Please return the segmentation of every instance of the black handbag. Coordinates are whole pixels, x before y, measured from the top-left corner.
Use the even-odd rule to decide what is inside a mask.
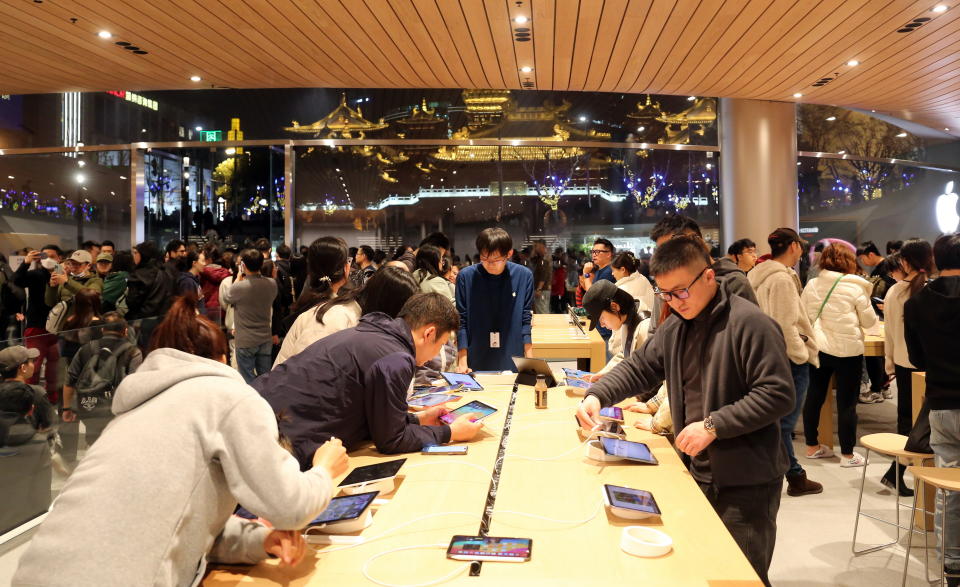
[[[905,447],[907,451],[925,454],[934,454],[930,444],[930,439],[931,431],[929,419],[929,408],[925,397],[919,413],[910,431]]]

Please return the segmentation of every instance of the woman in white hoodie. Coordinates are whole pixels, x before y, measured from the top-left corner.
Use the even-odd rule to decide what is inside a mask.
[[[112,404],[115,417],[69,479],[23,556],[13,580],[13,585],[181,586],[193,584],[203,574],[207,560],[230,564],[253,564],[273,554],[289,565],[298,563],[306,549],[298,531],[327,507],[333,490],[332,479],[347,470],[347,457],[339,440],[332,440],[316,450],[311,470],[302,473],[295,457],[280,447],[276,417],[268,403],[225,363],[227,345],[223,332],[180,297],[152,336],[152,351],[138,370],[121,381]],[[238,504],[272,524],[273,528],[232,516]]]
[[[628,292],[639,302],[637,312],[652,311],[654,306],[654,292],[650,281],[642,274],[638,272],[639,263],[632,252],[621,252],[614,257],[611,263],[612,271],[617,287]]]
[[[857,415],[856,411],[864,348],[864,329],[873,327],[878,321],[870,301],[872,286],[868,281],[856,275],[857,267],[855,254],[842,244],[832,244],[823,250],[819,260],[820,274],[807,283],[801,298],[808,317],[813,327],[819,354],[819,366],[812,370],[809,390],[803,410],[804,428],[808,458],[826,458],[834,455],[829,448],[819,443],[817,431],[820,411],[827,396],[831,377],[835,374],[839,440],[843,467],[864,466],[864,458],[853,451],[856,440]]]
[[[923,289],[934,271],[934,262],[932,246],[929,242],[919,239],[911,239],[902,245],[899,255],[900,270],[906,276],[887,290],[884,300],[883,309],[885,317],[884,330],[885,340],[886,374],[895,376],[897,387],[897,433],[908,437],[912,426],[912,374],[917,370],[909,360],[904,334],[904,304]],[[897,488],[898,482],[894,476],[896,464],[895,460],[881,480],[882,485],[892,488]],[[899,478],[899,489],[901,496],[912,496],[914,492],[906,487],[903,481],[905,466],[901,466],[896,472]]]

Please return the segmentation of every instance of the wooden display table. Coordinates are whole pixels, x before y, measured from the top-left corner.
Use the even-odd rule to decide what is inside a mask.
[[[587,330],[586,336],[582,335],[578,329],[570,323],[568,315],[564,314],[534,314],[532,318],[532,331],[533,357],[545,359],[589,359],[588,371],[597,372],[606,364],[606,346],[604,341],[596,330],[592,331]]]
[[[831,380],[828,392],[820,413],[820,420],[818,426],[818,437],[820,444],[828,446],[833,449],[835,440],[834,428],[835,385],[835,376]],[[864,342],[865,351],[863,356],[884,356],[884,337],[881,329],[881,334],[877,335],[866,335]]]
[[[442,585],[578,585],[632,583],[640,576],[647,585],[761,586],[750,565],[666,439],[628,426],[629,438],[647,442],[660,463],[657,467],[617,462],[601,464],[586,459],[573,417],[580,399],[551,389],[548,410],[535,410],[532,387],[521,386],[517,394],[490,526],[489,535],[533,538],[532,561],[525,563],[483,563],[479,576],[469,576],[468,563],[446,560],[444,550],[453,534],[476,535],[484,511],[510,397],[512,376],[481,376],[477,378],[488,391],[465,394],[464,401],[479,399],[499,408],[465,456],[425,456],[411,453],[398,479],[398,487],[374,513],[374,524],[361,533],[368,542],[336,553],[337,545],[310,549],[304,561],[294,569],[281,568],[275,560],[252,566],[213,569],[202,583],[208,587],[251,585],[327,586],[372,584],[361,573],[365,564],[380,553],[417,545],[444,545],[439,547],[397,551],[369,563],[368,572],[382,582],[401,585],[427,583],[462,570]],[[662,521],[623,521],[610,516],[601,505],[603,482],[652,491],[663,513]],[[655,559],[634,558],[620,550],[619,543],[623,526],[649,524],[669,534],[674,542],[673,552]],[[350,467],[391,459],[366,449],[350,453]],[[510,512],[520,512],[557,521],[522,516]],[[552,459],[537,462],[519,457]],[[636,418],[628,413],[628,425]]]

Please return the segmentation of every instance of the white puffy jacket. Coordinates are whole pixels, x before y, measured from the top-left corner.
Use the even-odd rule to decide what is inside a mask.
[[[820,351],[837,357],[850,357],[864,354],[864,330],[873,327],[878,321],[870,302],[870,297],[873,287],[871,283],[857,275],[844,275],[836,271],[822,270],[818,276],[808,282],[801,296],[801,300],[814,329],[817,345]],[[824,305],[824,300],[836,282],[836,286]],[[817,314],[823,304],[823,310],[818,320]]]

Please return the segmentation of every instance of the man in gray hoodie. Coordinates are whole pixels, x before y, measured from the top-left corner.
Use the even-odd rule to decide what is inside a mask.
[[[582,427],[590,430],[598,424],[599,410],[639,393],[642,400],[650,398],[666,379],[677,449],[686,455],[690,472],[762,580],[768,584],[767,576],[776,537],[776,520],[787,459],[780,437],[780,419],[794,408],[794,391],[783,337],[776,323],[755,305],[719,287],[710,258],[697,237],[679,236],[659,246],[652,260],[651,272],[658,280],[658,296],[670,305],[671,315],[645,344],[590,388],[576,415]]]
[[[312,469],[301,473],[295,459],[279,445],[276,417],[268,404],[227,364],[163,347],[150,353],[138,371],[128,376],[118,388],[112,407],[116,416],[72,474],[20,562],[12,584],[69,586],[190,585],[204,570],[206,559],[228,564],[253,564],[275,553],[289,562],[296,559],[280,547],[283,540],[296,540],[297,535],[281,531],[301,529],[327,507],[333,490],[332,478],[347,470],[346,458],[338,440],[316,450]],[[232,516],[239,502],[247,510],[273,523],[273,528]]]

